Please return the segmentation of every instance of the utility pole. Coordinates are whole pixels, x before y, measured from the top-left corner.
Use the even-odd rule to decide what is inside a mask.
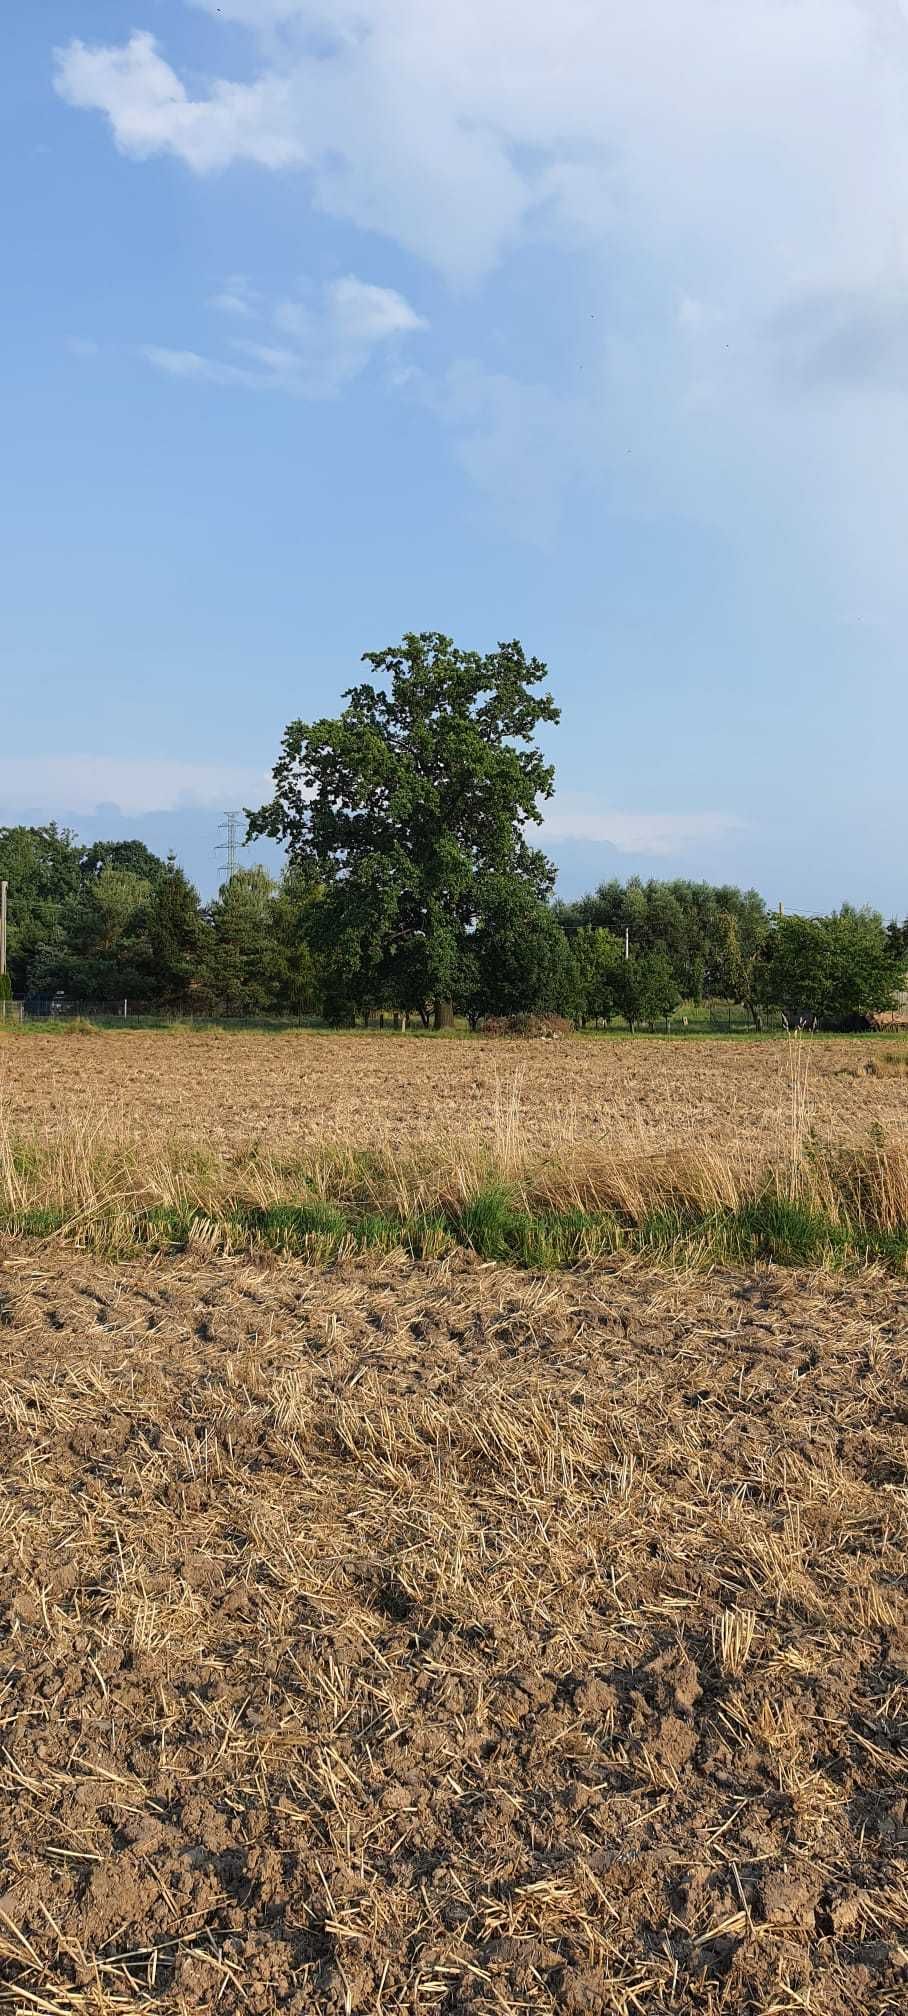
[[[625,960],[629,961],[629,927],[626,927],[625,936]]]
[[[226,856],[226,882],[230,881],[237,871],[241,821],[243,816],[239,810],[227,811],[218,831],[225,831],[226,840],[216,850],[217,854]]]
[[[7,899],[8,885],[5,880],[0,883],[0,977],[7,972]]]

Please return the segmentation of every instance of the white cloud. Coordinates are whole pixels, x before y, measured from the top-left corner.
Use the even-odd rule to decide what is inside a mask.
[[[729,540],[747,520],[790,532],[832,580],[865,578],[860,593],[902,594],[892,546],[908,505],[908,452],[892,424],[892,402],[906,399],[900,328],[908,307],[908,12],[903,0],[566,0],[463,0],[445,8],[416,0],[194,0],[203,72],[180,74],[147,29],[106,47],[75,41],[57,53],[57,89],[68,103],[105,115],[120,151],[136,159],[169,153],[200,176],[239,162],[298,174],[300,201],[396,241],[460,286],[481,281],[515,248],[537,243],[580,259],[561,265],[564,298],[593,302],[599,319],[564,342],[551,384],[522,383],[509,362],[493,370],[480,324],[447,378],[417,388],[451,431],[455,456],[500,515],[545,540],[563,499],[588,479],[616,492],[623,509],[709,521]],[[183,373],[227,385],[268,384],[318,397],[348,381],[386,339],[378,304],[346,303],[346,321],[328,299],[285,302],[263,348],[295,352],[298,365],[239,350],[231,366],[188,345]],[[243,25],[249,38],[222,35],[224,20]]]
[[[210,305],[222,313],[243,319],[254,317],[259,312],[260,298],[243,275],[233,275],[211,299]]]
[[[626,811],[601,808],[577,795],[559,794],[545,813],[542,832],[545,841],[571,840],[611,845],[620,852],[665,857],[673,856],[698,843],[719,841],[743,829],[741,820],[716,812],[671,813]]]
[[[429,325],[396,290],[368,283],[349,275],[329,284],[315,305],[296,300],[284,301],[276,309],[275,320],[281,331],[297,340],[296,367],[307,390],[327,395],[360,374],[374,352],[400,338],[425,331]]]
[[[271,775],[248,765],[82,754],[23,757],[0,756],[0,824],[46,809],[46,816],[92,814],[104,809],[138,817],[153,813],[261,804],[273,793]],[[660,813],[608,810],[579,794],[560,794],[545,808],[541,844],[567,840],[610,845],[623,853],[670,857],[699,842],[715,842],[741,830],[741,822],[720,813]]]
[[[123,46],[88,46],[77,39],[56,53],[56,89],[73,107],[98,110],[108,115],[118,149],[141,160],[163,151],[174,153],[200,174],[224,168],[236,160],[248,160],[272,169],[301,165],[308,156],[297,126],[291,83],[277,75],[265,76],[249,85],[216,80],[205,99],[192,100],[175,72],[159,53],[154,36],[137,30]]]
[[[246,765],[196,763],[168,759],[75,755],[0,758],[0,822],[19,811],[40,806],[65,809],[69,813],[92,812],[100,806],[118,807],[126,814],[259,803],[272,789],[268,775]]]
[[[194,351],[154,345],[144,345],[140,354],[155,368],[172,377],[223,386],[228,385],[255,386],[261,381],[251,372],[230,363],[208,358]]]
[[[595,4],[590,0],[461,0],[447,8],[388,0],[199,0],[209,16],[244,23],[250,30],[251,77],[242,83],[216,76],[191,92],[146,30],[113,47],[74,41],[58,53],[57,88],[69,103],[106,113],[120,149],[139,158],[170,151],[200,174],[246,159],[273,168],[309,166],[316,199],[329,211],[390,234],[458,278],[476,276],[533,220],[601,245],[629,227],[667,258],[692,250],[707,277],[718,264],[738,295],[852,281],[906,246],[908,136],[904,114],[908,37],[904,9],[878,0],[634,0],[633,6]]]
[[[268,317],[285,340],[279,343],[245,336],[234,338],[234,348],[248,361],[242,365],[186,349],[147,344],[141,351],[146,361],[170,376],[216,385],[276,390],[311,398],[329,398],[365,370],[374,354],[394,343],[398,338],[425,330],[429,325],[397,291],[367,283],[350,275],[331,283],[308,302],[297,300],[279,302]]]
[[[331,317],[350,347],[367,349],[377,342],[397,334],[426,329],[427,324],[395,290],[363,282],[351,274],[329,286],[328,294]]]

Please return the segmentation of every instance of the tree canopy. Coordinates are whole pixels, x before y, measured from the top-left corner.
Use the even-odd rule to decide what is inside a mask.
[[[328,963],[334,993],[356,1005],[387,998],[402,1008],[433,1000],[437,1026],[449,1021],[467,976],[473,935],[494,889],[495,905],[543,902],[553,886],[554,870],[526,833],[540,818],[539,801],[551,795],[554,772],[533,739],[539,724],[557,722],[560,710],[542,686],[547,668],[514,640],[487,654],[462,650],[439,632],[407,633],[400,645],[364,655],[375,677],[346,691],[346,709],[334,719],[289,723],[274,774],[274,799],[249,816],[249,835],[266,834],[287,844],[291,862],[317,879],[323,890],[312,919],[315,942]]]
[[[768,1004],[781,1006],[790,1022],[817,1020],[820,1025],[839,1028],[862,1024],[872,1013],[890,1008],[900,977],[900,969],[881,917],[871,910],[847,906],[827,917],[783,917],[774,922],[755,981],[758,996]]]
[[[58,937],[62,908],[79,887],[79,852],[73,834],[51,823],[42,827],[13,826],[0,828],[0,880],[7,880],[14,895],[9,908],[8,941],[8,967],[14,994],[23,993],[29,982],[30,967],[40,947]]]

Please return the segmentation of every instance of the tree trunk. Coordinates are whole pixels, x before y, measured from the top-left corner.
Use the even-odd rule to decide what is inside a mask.
[[[454,1007],[453,1000],[435,996],[434,1005],[434,1026],[436,1030],[454,1027]]]

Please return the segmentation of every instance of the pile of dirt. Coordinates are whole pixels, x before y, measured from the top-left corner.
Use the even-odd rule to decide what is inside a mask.
[[[904,1387],[908,1286],[774,1276],[679,1281],[630,1267],[544,1280],[472,1264],[361,1263],[331,1271],[199,1260],[115,1266],[19,1245],[0,1260],[0,2007],[81,2016],[127,2012],[585,2012],[901,2012],[908,2006]]]
[[[542,1039],[549,1040],[573,1037],[576,1032],[573,1024],[566,1018],[556,1014],[541,1014],[523,1012],[501,1016],[488,1016],[483,1019],[482,1026],[483,1035],[490,1038]]]

